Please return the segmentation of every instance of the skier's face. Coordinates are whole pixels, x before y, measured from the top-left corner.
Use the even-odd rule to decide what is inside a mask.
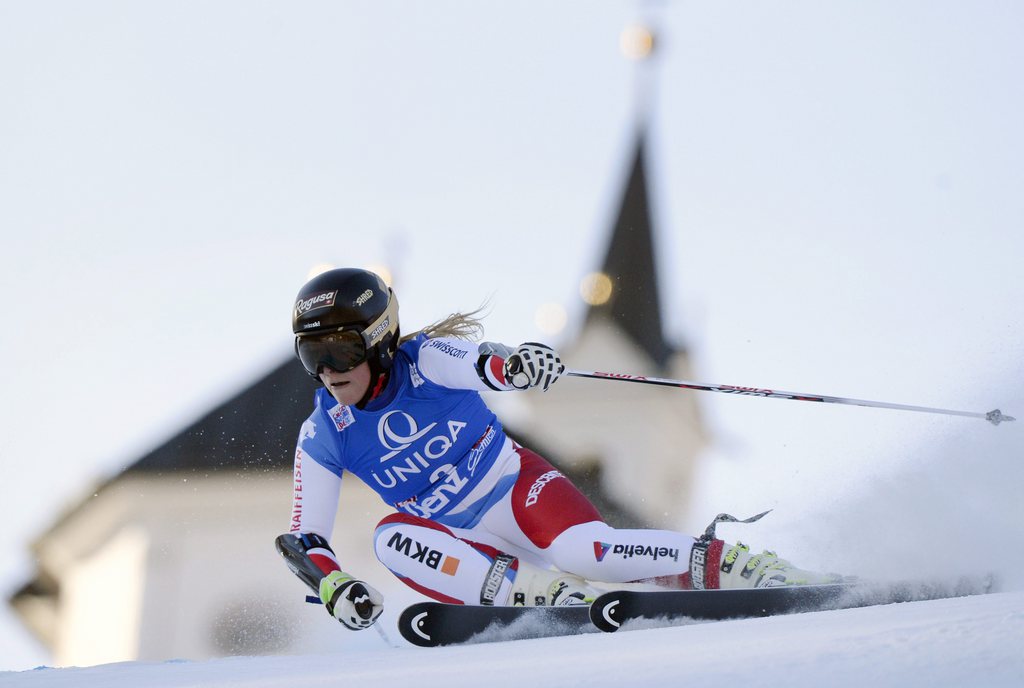
[[[327,366],[322,366],[318,376],[330,394],[342,405],[354,405],[365,395],[369,385],[371,376],[368,362],[364,362],[352,369],[343,373],[338,372]]]

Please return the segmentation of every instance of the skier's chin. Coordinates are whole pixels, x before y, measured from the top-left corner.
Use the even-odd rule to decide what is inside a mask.
[[[366,362],[349,371],[339,373],[329,369],[322,370],[319,376],[322,382],[330,394],[339,404],[348,406],[356,404],[364,395],[369,385],[370,379],[370,372]]]
[[[358,385],[353,381],[340,381],[326,386],[332,397],[340,404],[344,406],[348,406],[355,405],[365,395],[366,385]]]

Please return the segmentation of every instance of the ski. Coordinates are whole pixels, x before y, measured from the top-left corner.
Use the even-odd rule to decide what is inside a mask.
[[[427,601],[411,605],[401,613],[398,624],[401,635],[410,643],[424,647],[431,647],[463,643],[492,642],[577,634],[597,631],[590,620],[589,608],[585,606],[565,607],[519,607],[458,605]]]
[[[984,594],[993,590],[992,577],[974,577],[950,582],[848,583],[744,589],[685,591],[612,591],[600,595],[590,607],[518,607],[459,605],[428,601],[412,604],[401,613],[398,624],[401,635],[410,643],[423,647],[516,640],[578,634],[597,631],[614,632],[625,624],[643,619],[671,625],[691,620],[710,621],[822,611]]]
[[[688,619],[708,621],[820,611],[983,594],[991,590],[991,578],[965,579],[950,583],[905,582],[897,583],[844,583],[821,585],[770,587],[749,589],[639,592],[635,591],[614,591],[600,595],[590,607],[590,618],[595,626],[604,632],[614,632],[624,624],[638,619],[665,620],[670,623]]]

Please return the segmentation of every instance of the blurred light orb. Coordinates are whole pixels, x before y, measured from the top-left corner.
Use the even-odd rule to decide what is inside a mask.
[[[565,327],[567,323],[567,314],[565,310],[561,305],[554,303],[544,303],[536,309],[534,318],[536,326],[543,332],[548,335],[553,335],[562,331]]]
[[[613,284],[611,278],[606,274],[602,272],[591,273],[584,277],[580,284],[580,293],[584,301],[591,306],[599,306],[607,303],[611,297],[613,289]]]
[[[311,280],[317,276],[336,267],[335,265],[328,263],[319,263],[314,265],[308,270],[307,277],[307,281]]]
[[[620,50],[627,59],[636,60],[643,60],[650,56],[654,47],[654,36],[650,29],[642,25],[635,24],[626,27],[620,36]]]
[[[378,275],[389,287],[393,287],[393,278],[391,270],[386,266],[382,264],[372,264],[365,267],[365,269]]]

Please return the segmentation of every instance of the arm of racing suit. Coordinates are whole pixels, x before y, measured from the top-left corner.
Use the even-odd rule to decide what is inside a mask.
[[[296,450],[293,469],[293,495],[289,535],[294,536],[285,541],[294,542],[296,537],[300,541],[292,548],[302,553],[299,558],[309,561],[292,560],[282,549],[284,535],[278,538],[278,548],[296,574],[314,590],[318,592],[319,578],[341,568],[327,541],[332,533],[342,478],[317,462],[305,452],[301,440]],[[296,570],[292,563],[299,565],[301,570]]]
[[[293,499],[290,532],[277,537],[275,544],[290,570],[312,590],[316,593],[328,612],[349,629],[360,630],[373,624],[383,612],[383,596],[371,586],[342,571],[326,536],[331,534],[338,503],[341,481],[341,476],[313,459],[307,452],[322,449],[315,440],[315,413],[303,427],[295,454],[293,478]]]
[[[476,343],[461,339],[440,337],[428,340],[421,345],[419,353],[419,372],[436,384],[453,389],[465,389],[479,391],[506,391],[515,389],[506,381],[503,370],[505,360],[515,349],[502,344],[491,342]]]

